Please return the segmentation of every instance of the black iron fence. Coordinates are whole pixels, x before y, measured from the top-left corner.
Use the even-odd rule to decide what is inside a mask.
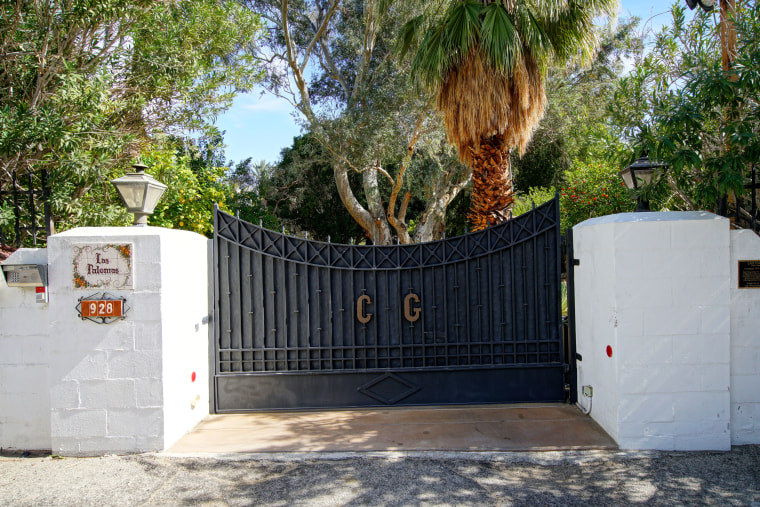
[[[25,172],[15,173],[7,180],[0,180],[0,243],[17,247],[28,245],[37,246],[46,242],[47,236],[51,234],[51,217],[49,197],[48,175],[47,171],[34,172],[30,169]]]

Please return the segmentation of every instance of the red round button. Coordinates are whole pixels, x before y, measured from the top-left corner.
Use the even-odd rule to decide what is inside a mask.
[[[191,377],[191,382],[195,382],[196,378],[196,372],[192,372]]]
[[[606,353],[608,357],[612,357],[613,351],[612,352],[612,348],[609,344],[606,348]]]

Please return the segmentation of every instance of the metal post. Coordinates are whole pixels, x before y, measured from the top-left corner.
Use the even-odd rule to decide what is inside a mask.
[[[6,237],[4,232],[3,231],[2,227],[0,227],[0,245],[2,245],[6,244]],[[4,202],[3,195],[7,193],[3,191],[2,186],[0,186],[0,206],[2,206]]]
[[[751,225],[753,230],[757,230],[757,204],[756,200],[757,196],[756,193],[757,188],[756,177],[756,172],[757,168],[753,164],[751,175],[751,199],[752,205],[751,210],[752,216]]]
[[[577,402],[577,364],[575,322],[574,270],[575,262],[574,256],[573,239],[573,232],[571,228],[566,231],[567,271],[567,283],[568,315],[569,357],[567,358],[569,366],[569,382],[570,386],[569,401],[572,405]]]
[[[17,184],[16,173],[14,172],[12,176],[12,187],[14,207],[15,223],[15,247],[21,247],[20,224],[20,209],[18,199]]]
[[[48,171],[43,169],[41,175],[42,183],[43,201],[44,217],[46,238],[50,237],[54,232],[54,227],[51,210],[50,201],[50,189],[48,175]]]
[[[36,211],[34,199],[34,186],[32,170],[27,168],[28,176],[28,188],[29,200],[30,222],[28,229],[31,234],[32,239],[32,243],[35,247],[37,244],[37,234]]]

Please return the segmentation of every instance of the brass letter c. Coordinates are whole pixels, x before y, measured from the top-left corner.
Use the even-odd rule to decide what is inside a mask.
[[[360,323],[364,324],[368,323],[371,319],[372,315],[371,313],[366,313],[366,311],[364,303],[371,304],[371,297],[365,294],[359,297],[357,301],[357,309],[356,307],[357,318]]]

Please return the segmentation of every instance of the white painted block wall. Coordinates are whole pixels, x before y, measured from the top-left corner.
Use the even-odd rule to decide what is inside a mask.
[[[731,231],[731,337],[731,425],[732,441],[735,445],[748,444],[760,444],[760,289],[738,289],[738,261],[743,260],[760,260],[760,237],[749,231]]]
[[[575,257],[581,261],[575,273],[577,351],[583,357],[579,364],[579,399],[584,406],[593,403],[591,414],[622,448],[639,449],[689,450],[702,449],[728,450],[731,444],[730,417],[730,241],[728,220],[703,212],[671,212],[667,213],[630,213],[591,219],[573,228]],[[593,385],[593,400],[586,399],[581,395],[583,385]],[[612,358],[607,355],[608,345],[612,351]]]
[[[48,351],[49,333],[49,313],[47,304],[36,302],[35,287],[7,287],[4,277],[0,277],[0,449],[41,450],[50,450],[50,403],[48,391],[49,357]],[[45,249],[19,249],[5,261],[10,264],[47,264],[47,253]]]
[[[194,233],[149,227],[124,228],[79,228],[52,236],[48,242],[50,278],[50,344],[51,447],[54,453],[74,455],[148,451],[166,449],[208,413],[208,326],[204,319],[208,314],[208,239]],[[99,324],[78,318],[76,307],[79,298],[100,291],[74,289],[72,281],[73,243],[133,243],[134,290],[109,290],[115,296],[125,296],[129,309],[125,320],[109,324]],[[196,372],[195,382],[191,380],[192,372]]]

